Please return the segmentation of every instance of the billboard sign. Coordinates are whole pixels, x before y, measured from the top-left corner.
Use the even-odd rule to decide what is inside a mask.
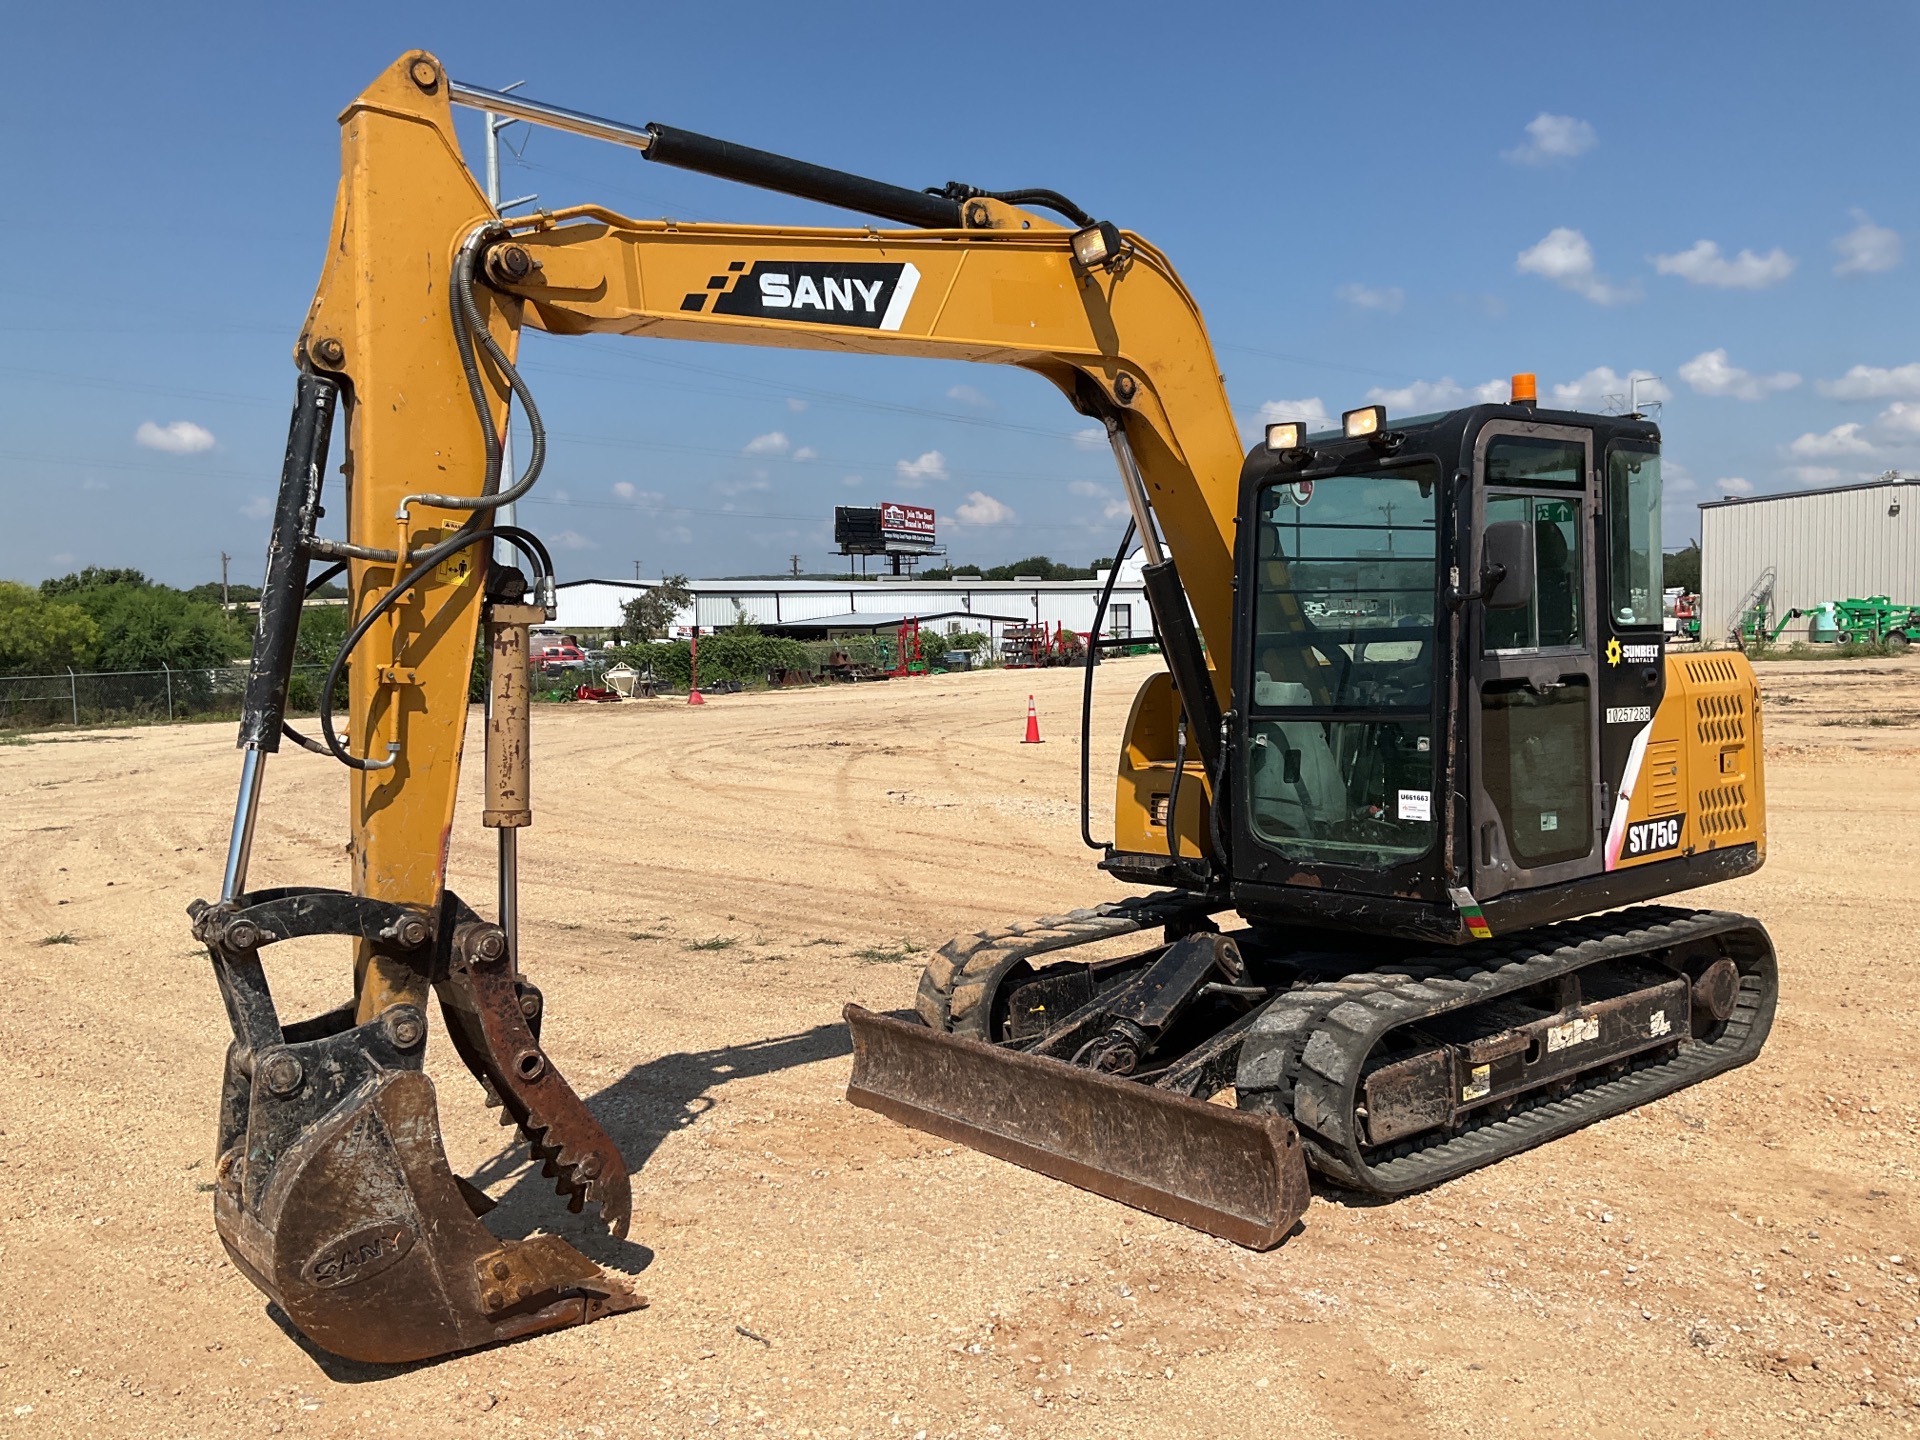
[[[936,517],[933,508],[893,502],[882,502],[880,508],[881,533],[890,546],[933,548],[936,536]]]

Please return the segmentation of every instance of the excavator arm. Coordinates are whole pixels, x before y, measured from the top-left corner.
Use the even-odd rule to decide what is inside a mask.
[[[429,992],[437,992],[455,1048],[576,1210],[592,1202],[615,1233],[625,1233],[631,1192],[619,1153],[539,1045],[540,995],[520,974],[512,888],[511,835],[526,822],[526,635],[551,599],[551,566],[536,538],[495,518],[538,480],[545,440],[537,406],[513,365],[522,327],[1015,364],[1041,375],[1108,431],[1147,557],[1148,593],[1202,764],[1194,782],[1212,786],[1228,698],[1233,522],[1242,448],[1197,306],[1159,251],[1105,223],[1068,229],[1017,203],[955,186],[942,195],[900,190],[657,126],[641,130],[457,86],[431,54],[404,55],[342,114],[342,173],[324,270],[295,352],[300,375],[241,734],[244,770],[221,899],[193,908],[235,1028],[222,1103],[216,1221],[231,1255],[312,1339],[351,1358],[392,1361],[444,1353],[633,1307],[637,1297],[557,1237],[499,1242],[478,1223],[486,1201],[451,1175],[439,1140],[433,1088],[421,1069]],[[714,173],[868,208],[923,228],[782,228],[635,220],[590,205],[513,219],[495,215],[460,156],[451,106],[479,97]],[[350,769],[350,888],[247,886],[266,761],[287,735]],[[493,657],[484,824],[503,832],[500,915],[490,922],[445,888],[474,644],[484,623]],[[354,624],[336,667],[349,689],[344,726],[323,707],[318,736],[296,734],[283,718],[300,597],[327,560],[347,567]],[[315,933],[348,937],[354,949],[354,998],[327,1015],[285,1025],[274,1009],[260,953],[276,941]],[[334,408],[344,414],[345,541],[318,537]],[[519,475],[503,465],[507,410],[517,399],[534,443]],[[1256,1124],[1270,1147],[1284,1120]],[[504,544],[534,573],[498,561]],[[1022,192],[1070,212],[1051,192]]]

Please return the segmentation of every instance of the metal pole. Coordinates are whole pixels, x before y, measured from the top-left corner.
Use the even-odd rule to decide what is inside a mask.
[[[168,717],[170,723],[174,720],[173,701],[173,693],[171,681],[171,669],[163,660],[162,664],[165,677]]]
[[[243,772],[230,837],[228,857],[221,892],[223,902],[233,901],[244,895],[260,792],[260,783],[268,752],[249,746],[243,753]]]
[[[77,699],[77,679],[71,666],[67,667],[70,680],[70,695],[72,711],[72,722],[77,727],[79,723],[79,719]]]

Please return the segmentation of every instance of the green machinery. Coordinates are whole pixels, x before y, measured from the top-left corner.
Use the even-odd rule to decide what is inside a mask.
[[[1920,606],[1895,604],[1886,595],[1827,602],[1811,609],[1789,608],[1770,627],[1767,622],[1767,605],[1750,606],[1743,611],[1738,630],[1743,649],[1751,650],[1775,643],[1793,618],[1810,617],[1808,640],[1818,643],[1849,643],[1878,644],[1901,651],[1911,642],[1920,642]]]

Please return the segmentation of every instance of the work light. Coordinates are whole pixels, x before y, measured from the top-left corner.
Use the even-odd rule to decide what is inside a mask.
[[[1383,405],[1372,405],[1343,412],[1342,421],[1344,435],[1348,438],[1362,438],[1380,433],[1385,430],[1386,413]]]

